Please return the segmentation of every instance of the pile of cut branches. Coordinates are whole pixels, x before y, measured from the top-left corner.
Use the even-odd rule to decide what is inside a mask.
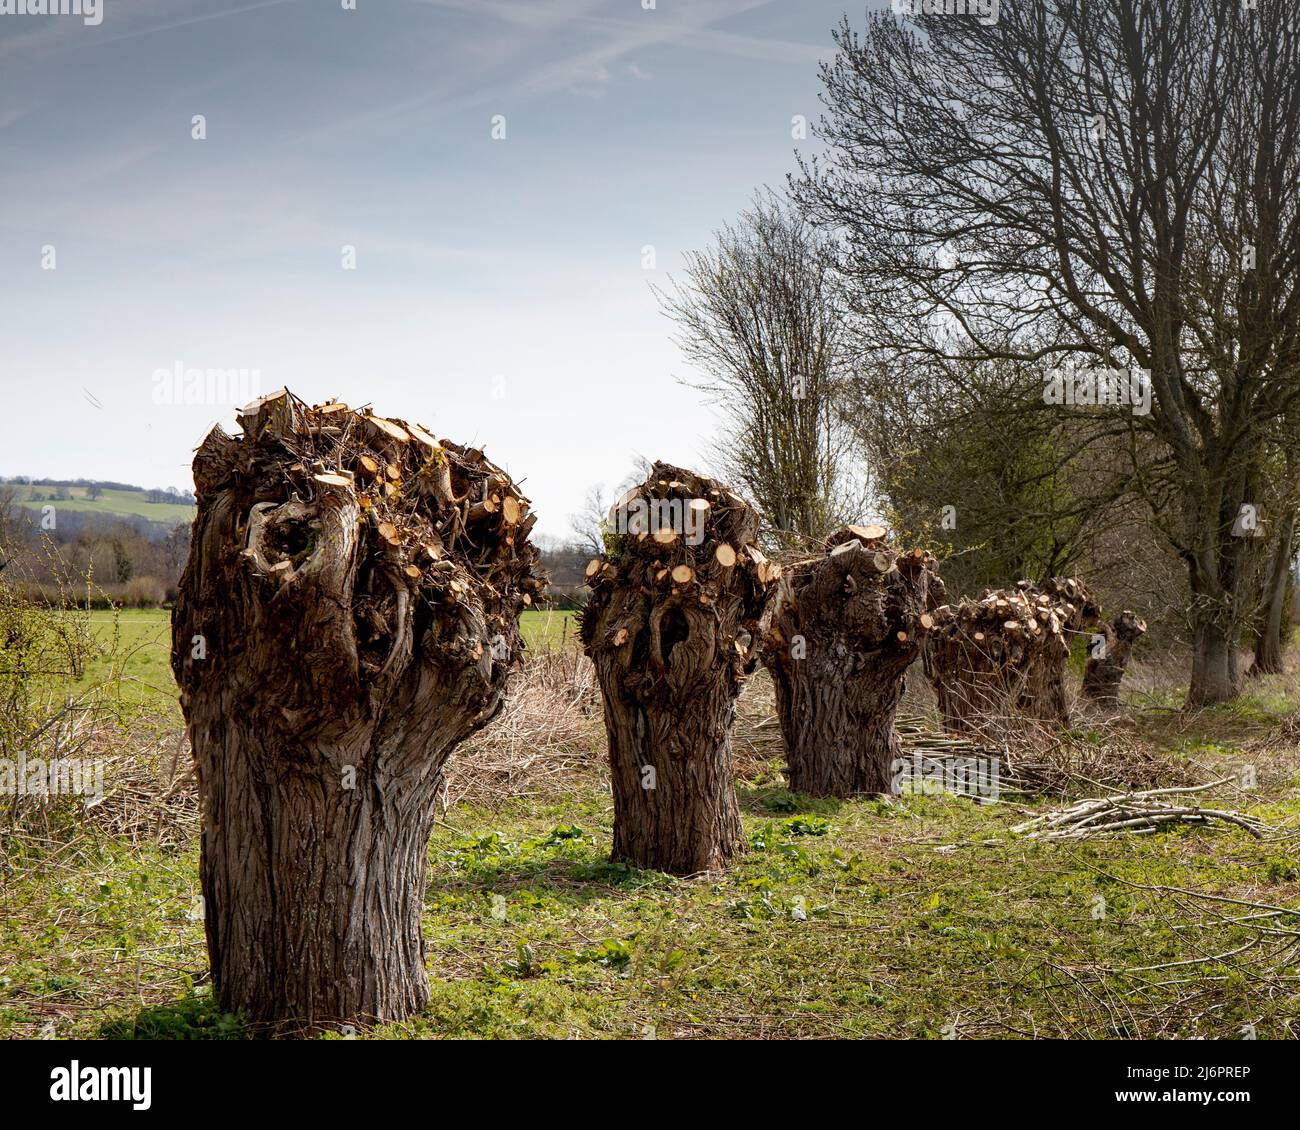
[[[1178,803],[1167,798],[1197,793],[1225,783],[1221,780],[1198,786],[1149,790],[1086,799],[1041,815],[1013,827],[1012,831],[1027,838],[1053,841],[1076,840],[1121,833],[1144,834],[1181,824],[1204,825],[1217,821],[1242,828],[1259,840],[1273,831],[1268,825],[1253,816],[1232,810],[1209,808],[1193,803]]]

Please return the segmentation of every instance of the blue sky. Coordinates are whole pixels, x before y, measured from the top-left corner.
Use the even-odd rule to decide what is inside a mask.
[[[633,0],[358,0],[355,12],[335,0],[104,0],[100,26],[70,16],[0,15],[0,380],[9,417],[0,449],[0,472],[188,486],[190,452],[214,421],[234,429],[230,406],[155,404],[153,374],[161,367],[257,369],[264,392],[285,385],[309,401],[334,397],[423,422],[439,435],[479,444],[525,483],[546,532],[562,534],[590,484],[621,480],[636,454],[707,468],[715,415],[679,378],[690,377],[651,291],[763,184],[780,185],[794,164],[793,115],[817,116],[818,72],[844,5],[816,0],[657,0],[652,11]],[[341,269],[343,245],[356,247],[356,270]],[[192,139],[192,118],[205,115],[207,140]],[[41,269],[43,247],[55,248],[56,270]],[[505,139],[492,139],[493,116],[505,116]],[[654,247],[655,269],[643,269],[644,247]]]

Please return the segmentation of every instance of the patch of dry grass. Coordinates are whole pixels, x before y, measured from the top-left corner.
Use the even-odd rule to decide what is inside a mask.
[[[507,799],[544,795],[556,797],[579,788],[604,766],[604,732],[599,693],[592,664],[574,648],[542,646],[526,653],[521,669],[512,676],[503,710],[491,724],[463,744],[452,756],[447,772],[446,806],[497,807]]]

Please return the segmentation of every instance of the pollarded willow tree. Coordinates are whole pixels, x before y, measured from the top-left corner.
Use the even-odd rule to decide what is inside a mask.
[[[849,526],[829,537],[825,554],[786,564],[772,608],[761,655],[774,681],[778,716],[786,743],[790,789],[819,797],[893,793],[895,788],[893,763],[902,752],[894,721],[908,671],[934,622],[930,612],[944,601],[934,559],[920,549],[901,554],[885,543],[886,530],[879,526]]]
[[[1101,432],[1112,453],[1132,452],[1133,491],[1148,503],[1152,527],[1188,567],[1195,650],[1187,701],[1194,705],[1230,699],[1239,692],[1238,642],[1255,602],[1251,587],[1253,541],[1235,533],[1239,516],[1262,497],[1266,443],[1300,400],[1300,24],[1290,0],[1045,0],[1001,6],[995,23],[970,15],[872,16],[861,36],[845,20],[836,36],[839,53],[824,70],[826,156],[809,164],[795,191],[811,216],[843,232],[848,250],[843,262],[869,363],[904,372],[916,361],[971,358],[1053,367],[1066,357],[1084,364],[1064,396],[1045,382],[1044,394],[1058,411],[1107,417],[1128,431],[1128,439]],[[1126,375],[1118,403],[1096,408],[1097,370]]]
[[[1059,625],[1064,654],[1059,650],[1040,653],[1039,660],[1031,671],[1029,681],[1019,704],[1021,711],[1027,716],[1067,726],[1072,722],[1065,684],[1065,671],[1074,639],[1089,632],[1101,620],[1101,608],[1086,585],[1075,577],[1052,577],[1041,585],[1025,580],[1017,581],[1016,589],[1035,606],[1037,622],[1043,623],[1044,609],[1048,610],[1047,622],[1050,628],[1053,618]]]
[[[756,547],[760,516],[746,501],[715,480],[657,461],[645,482],[628,493],[614,508],[608,553],[592,559],[586,570],[591,596],[581,615],[580,636],[602,689],[614,806],[613,859],[641,867],[686,876],[720,868],[739,850],[741,826],[732,773],[732,733],[737,695],[757,662],[762,620],[781,569]]]
[[[283,390],[242,410],[238,438],[213,428],[193,460],[198,506],[189,556],[173,615],[172,661],[199,776],[203,818],[201,877],[211,969],[222,1006],[274,1031],[401,1018],[421,1008],[428,996],[421,931],[428,845],[446,758],[459,742],[491,720],[501,707],[507,672],[522,652],[517,617],[544,583],[528,533],[535,519],[509,477],[477,450],[434,439],[423,428],[332,402],[312,408]]]
[[[1124,610],[1112,622],[1100,624],[1091,641],[1081,689],[1085,698],[1109,707],[1118,707],[1121,683],[1135,643],[1147,630],[1147,623],[1130,610]]]
[[[1064,678],[1073,636],[1098,621],[1100,612],[1084,585],[1075,578],[1054,578],[1041,587],[1027,581],[1019,581],[1015,590],[986,590],[979,598],[942,606],[934,612],[934,626],[924,653],[925,670],[935,689],[945,730],[958,734],[972,734],[996,741],[1010,729],[1034,731],[1071,723]]]

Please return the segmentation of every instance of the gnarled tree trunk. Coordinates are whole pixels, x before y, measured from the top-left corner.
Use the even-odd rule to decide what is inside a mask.
[[[731,741],[736,699],[743,681],[757,661],[757,638],[767,599],[781,571],[755,547],[759,516],[746,502],[713,480],[664,463],[655,463],[647,480],[616,505],[609,552],[589,562],[586,579],[593,592],[581,618],[581,639],[602,687],[614,806],[613,859],[683,876],[721,868],[739,847],[741,825],[732,776]]]
[[[1291,510],[1279,519],[1274,537],[1273,551],[1265,578],[1261,614],[1261,622],[1256,642],[1253,665],[1250,670],[1251,675],[1278,674],[1284,670],[1285,639],[1291,622],[1289,603],[1291,569],[1294,561],[1297,514]]]
[[[211,969],[222,1006],[273,1032],[401,1018],[420,1008],[428,997],[421,932],[427,846],[445,759],[457,743],[490,720],[501,706],[506,673],[521,651],[517,614],[541,584],[525,500],[481,452],[434,440],[423,429],[331,404],[313,408],[282,391],[242,411],[240,439],[213,428],[193,461],[198,503],[191,548],[173,617],[172,663],[199,774],[203,815],[201,877]]]
[[[1217,618],[1211,613],[1202,612],[1194,614],[1192,675],[1186,704],[1188,708],[1215,705],[1233,700],[1240,694],[1242,679],[1238,655],[1239,632],[1234,624],[1225,625],[1225,618]]]
[[[1147,624],[1131,611],[1125,610],[1111,623],[1101,623],[1095,635],[1101,637],[1091,642],[1082,685],[1083,696],[1102,705],[1118,707],[1120,686],[1135,643],[1147,630]]]
[[[762,655],[774,681],[778,714],[788,753],[788,775],[791,789],[816,796],[896,793],[894,763],[901,751],[894,720],[905,687],[905,675],[933,623],[929,610],[942,602],[934,559],[920,550],[901,555],[884,545],[885,530],[878,526],[850,526],[829,538],[827,554],[787,565],[772,608],[769,631],[764,635]]]
[[[1085,587],[1076,578],[1054,578],[1041,588],[1027,581],[1018,582],[1016,591],[986,590],[978,600],[940,607],[934,614],[936,626],[925,652],[925,669],[935,688],[945,728],[952,732],[998,740],[1011,728],[1033,730],[1070,724],[1064,674],[1070,651],[1070,635],[1097,621],[1100,612]]]

